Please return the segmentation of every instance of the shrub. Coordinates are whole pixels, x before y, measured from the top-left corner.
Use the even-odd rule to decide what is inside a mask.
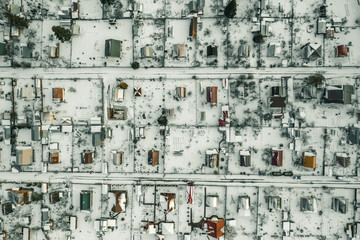
[[[27,20],[26,19],[12,14],[8,12],[5,12],[4,15],[8,20],[10,24],[11,25],[16,27],[20,29],[28,28],[29,25]]]
[[[231,19],[235,17],[237,9],[236,0],[231,0],[225,8],[224,13],[224,14],[227,18],[231,18]]]
[[[316,87],[320,85],[322,85],[325,80],[325,77],[323,75],[319,74],[315,74],[310,76],[307,78],[307,84],[316,86]]]
[[[123,89],[127,89],[128,88],[128,84],[124,83],[126,82],[121,82],[120,84],[120,88]]]
[[[140,67],[140,66],[139,62],[132,62],[131,65],[132,68],[135,69],[139,69]]]
[[[99,1],[103,4],[106,4],[111,5],[115,3],[115,0],[101,0]]]
[[[54,26],[53,25],[52,30],[57,38],[58,39],[62,42],[66,41],[70,41],[71,39],[71,31],[68,29],[64,28],[60,26]]]

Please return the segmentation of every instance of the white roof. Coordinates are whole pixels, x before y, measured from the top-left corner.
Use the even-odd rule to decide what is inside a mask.
[[[174,234],[174,223],[170,223],[162,222],[161,224],[161,228],[162,234]]]

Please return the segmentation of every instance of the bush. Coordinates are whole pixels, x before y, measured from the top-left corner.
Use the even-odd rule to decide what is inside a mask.
[[[224,13],[224,14],[226,17],[231,19],[235,17],[237,9],[236,0],[231,0],[225,8]]]
[[[64,28],[60,26],[54,26],[53,25],[52,30],[57,38],[58,39],[62,42],[66,41],[70,41],[71,39],[71,31],[68,29]]]
[[[323,75],[319,74],[315,74],[313,75],[308,77],[307,80],[307,84],[309,85],[313,85],[317,87],[317,86],[322,85],[325,80],[325,77]]]
[[[131,67],[134,69],[139,69],[140,67],[140,66],[139,62],[133,62],[132,64],[131,62]]]
[[[168,120],[166,116],[165,115],[163,115],[161,116],[157,119],[157,121],[161,126],[166,126],[168,124]]]
[[[111,5],[115,3],[115,0],[101,0],[99,1],[103,4],[106,4]]]
[[[256,35],[253,39],[254,42],[257,43],[263,43],[264,41],[264,36],[260,35]]]
[[[4,15],[8,20],[10,24],[11,25],[16,27],[20,29],[28,28],[29,25],[27,20],[26,19],[12,14],[8,12],[5,12]]]
[[[128,88],[128,84],[124,83],[126,82],[121,82],[120,84],[120,88],[123,89],[127,89]]]

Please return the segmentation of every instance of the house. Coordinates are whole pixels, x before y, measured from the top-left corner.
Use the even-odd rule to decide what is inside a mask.
[[[39,125],[32,125],[31,128],[31,140],[34,141],[40,141],[41,139],[41,126]]]
[[[98,233],[98,231],[103,232],[109,231],[109,230],[113,231],[117,225],[117,220],[112,218],[110,219],[105,218],[101,218],[94,221],[94,228]]]
[[[97,147],[102,145],[103,143],[103,136],[102,132],[98,132],[93,134],[92,135],[92,143],[94,147]]]
[[[174,222],[161,222],[159,225],[159,230],[162,235],[168,235],[176,233],[174,232],[175,226]]]
[[[32,58],[32,49],[27,46],[21,46],[21,57],[24,58]]]
[[[141,49],[141,57],[144,58],[153,58],[154,56],[154,51],[152,47],[150,46],[146,46],[142,48]]]
[[[280,210],[281,208],[281,198],[278,196],[269,196],[268,199],[268,208],[270,212],[274,211],[275,210]]]
[[[206,87],[207,102],[210,103],[212,104],[210,105],[217,105],[217,89],[219,89],[215,86],[210,86],[212,87]]]
[[[50,57],[51,58],[59,58],[59,55],[60,45],[61,44],[57,43],[56,46],[50,46],[49,49],[50,55],[49,53]]]
[[[317,22],[317,33],[320,34],[326,34],[326,20],[322,18],[319,18]]]
[[[225,228],[225,223],[224,219],[218,217],[214,215],[209,218],[208,217],[206,221],[207,227],[207,235],[216,239],[218,239],[224,236]]]
[[[322,45],[317,43],[313,44],[310,44],[306,45],[305,50],[305,55],[306,59],[311,60],[315,60],[319,58],[322,58]]]
[[[335,56],[338,57],[347,57],[349,52],[349,47],[346,45],[340,45],[336,47],[336,51],[335,54],[336,52]]]
[[[350,164],[350,157],[345,153],[336,153],[336,162],[342,166],[344,167],[348,167]]]
[[[333,197],[332,200],[331,209],[332,209],[336,212],[343,213],[341,214],[346,214],[347,212],[348,201],[343,197]]]
[[[33,100],[35,97],[35,89],[31,87],[25,87],[20,89],[20,95],[22,99],[27,100]]]
[[[72,26],[72,34],[75,35],[79,35],[80,33],[80,25],[74,24]]]
[[[22,232],[23,240],[28,240],[32,239],[30,237],[30,229],[27,227],[22,227]]]
[[[345,230],[346,234],[347,235],[348,235],[350,239],[354,239],[358,238],[359,235],[360,223],[348,223],[346,226]]]
[[[134,87],[134,96],[136,97],[140,97],[142,95],[142,91],[141,87]]]
[[[70,225],[70,229],[71,231],[75,231],[77,228],[77,217],[75,216],[71,216],[69,217]]]
[[[15,188],[11,190],[8,190],[8,196],[10,201],[16,206],[20,206],[22,205],[31,203],[32,199],[32,197],[33,189],[21,188]]]
[[[191,18],[191,19],[189,31],[189,35],[191,39],[195,39],[197,35],[197,17],[195,17]]]
[[[12,203],[10,202],[6,202],[8,203],[3,203],[2,206],[2,212],[4,216],[8,215],[14,211],[14,208]]]
[[[238,51],[239,58],[248,58],[250,56],[250,52],[251,48],[249,44],[244,44],[244,43],[240,45]]]
[[[274,166],[281,167],[283,164],[283,150],[276,148],[272,148],[272,154],[271,165]]]
[[[54,203],[60,202],[60,201],[63,196],[63,192],[59,191],[57,191],[49,193],[49,200],[51,204],[56,204]]]
[[[81,155],[81,163],[84,164],[92,164],[93,162],[94,155],[95,155],[93,151],[84,151]]]
[[[118,166],[122,164],[123,162],[124,153],[123,151],[113,150],[111,152],[113,163],[113,164]]]
[[[246,195],[242,196],[239,196],[238,199],[238,208],[237,208],[239,215],[248,217],[249,215],[250,217],[250,197]]]
[[[154,166],[160,165],[159,164],[159,151],[151,150],[149,151],[148,152],[148,164]]]
[[[91,211],[92,207],[93,196],[93,192],[92,191],[88,191],[84,190],[86,191],[81,191],[80,196],[80,210],[83,211]]]
[[[160,204],[163,204],[167,206],[165,207],[167,212],[171,212],[175,210],[175,202],[176,194],[174,193],[160,193]]]
[[[63,88],[53,88],[52,91],[53,101],[56,102],[64,102],[65,100],[65,89]]]
[[[246,167],[250,167],[251,165],[251,152],[249,151],[244,151],[240,150],[240,166]]]
[[[206,206],[209,207],[217,207],[219,202],[219,197],[218,195],[210,194],[211,195],[206,195]]]
[[[8,47],[6,43],[0,42],[0,56],[7,55],[8,53]]]
[[[186,56],[186,48],[185,44],[177,44],[173,45],[173,57],[176,58],[185,58]]]
[[[303,166],[307,168],[311,168],[315,169],[316,167],[316,157],[314,153],[310,152],[303,152],[302,157],[303,155]]]
[[[127,201],[127,192],[125,191],[111,191],[109,192],[113,194],[112,195],[110,195],[109,203],[110,201],[112,205],[111,211],[115,213],[121,213],[126,211]]]
[[[53,151],[49,152],[49,163],[52,164],[56,164],[61,163],[60,156],[60,152],[55,150],[56,151]]]
[[[176,96],[181,99],[182,98],[186,98],[186,87],[176,87]]]
[[[351,96],[353,93],[353,86],[351,85],[341,85],[343,86],[337,85],[333,85],[331,86],[327,86],[325,91],[324,102],[325,103],[334,103],[347,104],[351,104]]]
[[[262,20],[259,27],[260,29],[260,36],[264,37],[268,37],[270,33],[270,29],[269,22],[265,20]]]
[[[126,120],[127,114],[127,108],[124,106],[114,106],[110,108],[108,108],[108,118],[111,120]]]
[[[105,57],[111,57],[120,58],[121,54],[121,41],[119,40],[112,39],[108,39],[106,40],[105,41]]]
[[[125,90],[121,88],[117,87],[115,88],[114,89],[114,101],[119,102],[123,102],[124,98],[124,94]]]
[[[30,165],[34,162],[33,150],[31,146],[17,146],[16,149],[16,161],[17,165],[23,166]]]
[[[71,13],[71,18],[74,19],[78,19],[80,16],[80,5],[79,0],[72,0]]]
[[[212,168],[217,168],[219,164],[219,153],[217,149],[208,149],[210,150],[206,150],[205,155],[205,166]]]
[[[269,43],[268,48],[268,52],[267,56],[270,57],[278,57],[278,59],[281,55],[281,44],[279,43]]]
[[[327,29],[326,32],[326,37],[330,39],[330,38],[334,38],[334,30],[332,27],[331,29]]]
[[[317,206],[316,199],[312,197],[301,197],[300,200],[300,210],[303,212],[313,212],[317,211]]]
[[[192,13],[197,13],[198,15],[202,15],[203,13],[203,9],[205,4],[205,0],[191,0],[188,4],[189,12]]]
[[[50,216],[50,209],[47,207],[42,207],[41,210],[41,217],[42,227],[44,231],[47,231],[52,230],[53,225],[53,221]]]
[[[207,46],[207,57],[210,58],[217,58],[218,52],[217,46],[215,45],[211,45]]]

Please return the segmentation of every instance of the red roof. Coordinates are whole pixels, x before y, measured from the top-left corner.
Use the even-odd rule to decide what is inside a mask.
[[[349,47],[346,45],[341,45],[337,46],[337,57],[347,57],[347,56],[349,52]]]
[[[223,119],[219,119],[219,127],[225,127],[227,123],[228,125],[228,122],[227,121]]]
[[[212,217],[207,219],[207,225],[208,235],[215,238],[219,238],[224,235],[224,223],[225,223],[224,219],[218,218],[216,216],[212,216]]]
[[[272,155],[272,165],[274,166],[278,166],[278,167],[282,166],[283,156],[283,151],[281,150],[273,150]]]

